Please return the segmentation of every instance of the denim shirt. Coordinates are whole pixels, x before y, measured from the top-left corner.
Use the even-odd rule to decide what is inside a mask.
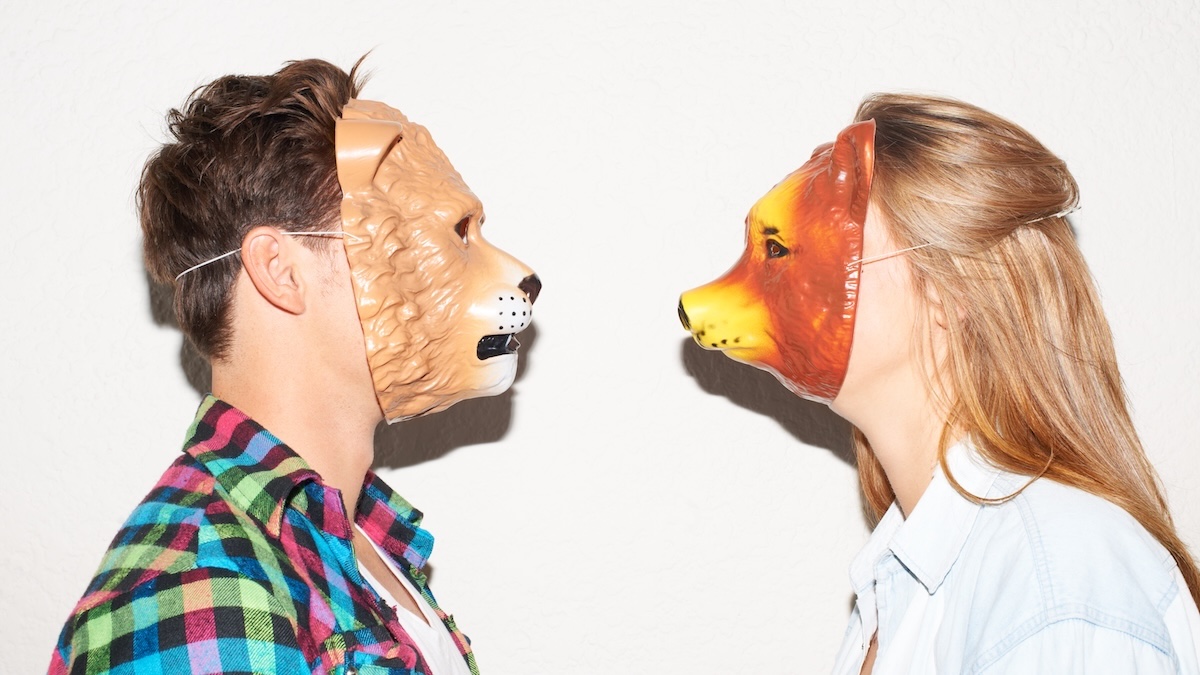
[[[873,634],[878,642],[873,674],[906,673],[1085,673],[1092,674],[1199,673],[1200,615],[1172,556],[1129,513],[1101,498],[1047,479],[1038,479],[1016,497],[997,505],[978,505],[957,493],[940,468],[907,520],[893,503],[851,565],[850,576],[857,599],[833,673],[858,675]],[[987,498],[1003,498],[1020,490],[1030,479],[990,467],[968,443],[947,450],[949,473],[971,494]]]

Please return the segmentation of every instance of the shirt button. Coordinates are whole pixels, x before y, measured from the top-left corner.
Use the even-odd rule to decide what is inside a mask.
[[[352,666],[348,666],[345,671],[345,675],[357,675],[357,670]]]

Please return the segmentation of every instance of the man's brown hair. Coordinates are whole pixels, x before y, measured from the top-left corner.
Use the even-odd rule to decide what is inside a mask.
[[[357,96],[363,82],[355,78],[360,60],[349,73],[323,60],[292,61],[272,76],[224,76],[194,91],[181,109],[172,109],[166,117],[172,139],[147,161],[137,193],[145,263],[154,280],[174,287],[174,306],[178,324],[200,353],[210,360],[223,357],[231,339],[229,313],[232,286],[241,267],[240,256],[235,254],[191,271],[176,281],[176,276],[194,265],[240,248],[243,236],[255,226],[270,225],[286,231],[340,230],[341,192],[336,174],[335,125],[346,102]],[[300,237],[305,244],[318,250],[327,244],[322,237]]]

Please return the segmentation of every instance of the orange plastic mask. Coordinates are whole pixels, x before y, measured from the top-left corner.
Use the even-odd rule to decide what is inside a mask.
[[[865,219],[874,166],[874,121],[864,121],[845,128],[834,143],[818,147],[809,161],[778,184],[753,206],[746,220],[746,248],[740,260],[722,278],[681,295],[679,317],[702,348],[720,350],[732,358],[772,372],[792,393],[827,404],[836,397],[846,374],[853,337]]]
[[[384,419],[394,422],[445,409],[463,399],[500,394],[512,384],[516,369],[516,334],[531,325],[533,304],[542,284],[528,267],[483,239],[480,230],[484,217],[482,205],[422,126],[409,122],[399,111],[374,101],[350,100],[336,126],[337,173],[343,193],[341,210],[345,244],[371,373]]]

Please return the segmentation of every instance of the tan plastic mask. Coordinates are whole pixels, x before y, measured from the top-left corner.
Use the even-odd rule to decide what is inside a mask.
[[[839,134],[835,143],[818,147],[808,162],[784,179],[753,206],[746,220],[746,250],[734,267],[716,281],[682,294],[679,307],[680,319],[703,348],[721,350],[730,357],[771,372],[798,396],[827,403],[835,399],[844,379],[850,355],[857,301],[864,226],[874,168],[874,120],[850,125]]]
[[[528,267],[483,239],[480,230],[484,216],[481,204],[422,126],[410,122],[400,112],[377,101],[350,100],[336,126],[337,173],[343,193],[342,212],[345,245],[366,345],[368,363],[381,409],[388,423],[443,410],[464,399],[500,394],[512,384],[516,370],[518,344],[514,335],[531,325],[533,304],[542,284]]]

